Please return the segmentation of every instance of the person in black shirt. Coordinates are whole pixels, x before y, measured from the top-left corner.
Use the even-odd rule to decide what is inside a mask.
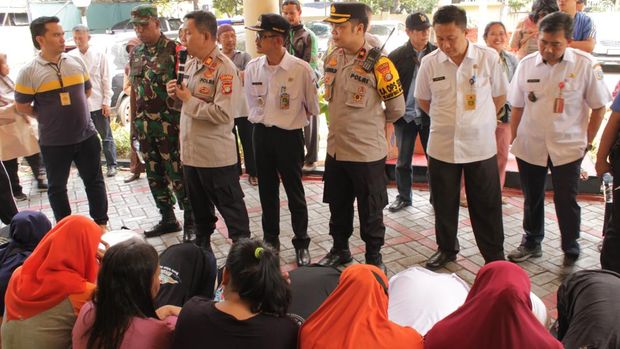
[[[202,297],[194,297],[185,304],[178,319],[172,348],[194,349],[211,348],[243,349],[247,348],[292,349],[297,348],[298,325],[286,315],[291,299],[291,293],[288,283],[281,274],[279,258],[272,249],[260,241],[252,239],[241,239],[231,247],[225,266],[222,282],[223,288],[222,300],[218,302]]]

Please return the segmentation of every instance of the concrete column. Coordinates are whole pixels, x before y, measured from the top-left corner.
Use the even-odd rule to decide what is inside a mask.
[[[243,0],[243,10],[246,27],[255,25],[261,14],[270,13],[280,13],[279,4],[279,0]],[[246,30],[246,50],[252,57],[256,57],[255,32],[253,31]]]

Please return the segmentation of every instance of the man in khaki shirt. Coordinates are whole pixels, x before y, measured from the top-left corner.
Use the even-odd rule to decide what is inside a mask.
[[[216,42],[217,25],[215,16],[209,12],[195,11],[185,15],[185,28],[188,54],[193,57],[186,63],[184,81],[180,86],[175,79],[167,83],[167,92],[174,101],[182,103],[180,129],[181,158],[190,201],[194,209],[196,236],[196,244],[211,253],[210,238],[214,231],[217,219],[214,208],[218,209],[225,221],[229,236],[233,241],[250,236],[248,213],[243,199],[244,195],[239,183],[235,138],[231,131],[240,101],[241,85],[234,64],[217,49]]]
[[[330,221],[330,234],[334,240],[333,248],[319,263],[325,265],[335,266],[345,264],[352,260],[347,240],[353,233],[354,200],[357,199],[360,222],[360,234],[366,245],[366,262],[384,269],[380,249],[384,243],[385,227],[383,223],[383,209],[387,204],[387,179],[385,175],[385,161],[387,150],[385,128],[386,122],[394,122],[405,113],[405,102],[397,70],[389,59],[377,52],[377,57],[363,36],[369,24],[365,5],[360,3],[336,3],[331,5],[331,15],[324,20],[332,24],[332,37],[337,48],[325,58],[325,97],[329,102],[329,114],[330,118],[327,153],[324,176],[324,202],[329,203],[331,216]]]

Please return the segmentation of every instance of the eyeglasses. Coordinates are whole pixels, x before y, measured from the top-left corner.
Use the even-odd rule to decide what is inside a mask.
[[[269,35],[263,34],[265,35],[258,34],[257,36],[257,40],[263,40],[265,39],[277,37],[279,35]]]

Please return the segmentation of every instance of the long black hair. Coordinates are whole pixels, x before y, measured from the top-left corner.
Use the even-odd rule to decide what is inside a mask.
[[[262,242],[254,239],[241,239],[231,247],[225,265],[230,277],[230,283],[228,287],[239,294],[240,298],[250,303],[251,311],[255,313],[266,313],[281,316],[285,315],[291,300],[291,292],[288,284],[281,274],[279,258],[272,249]]]
[[[94,323],[86,333],[89,337],[87,344],[87,349],[115,349],[119,348],[132,317],[150,318],[157,318],[151,293],[153,278],[159,263],[157,253],[151,245],[138,240],[129,240],[113,246],[107,250],[102,261],[97,280],[97,288],[93,296],[93,301],[96,310]]]

